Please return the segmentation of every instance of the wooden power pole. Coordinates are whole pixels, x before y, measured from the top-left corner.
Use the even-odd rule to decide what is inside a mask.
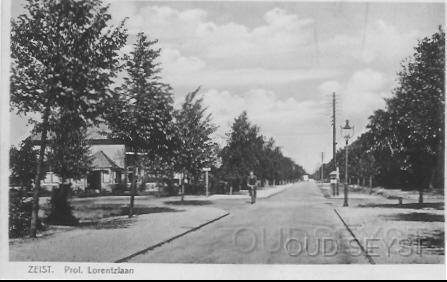
[[[335,92],[333,92],[332,103],[333,109],[332,118],[333,136],[333,157],[334,165],[334,169],[335,171],[337,167],[336,156],[336,144],[337,146],[336,137],[336,96]]]

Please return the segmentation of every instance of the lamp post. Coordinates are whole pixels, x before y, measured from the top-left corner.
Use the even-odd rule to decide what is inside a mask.
[[[344,195],[344,207],[348,207],[348,156],[348,146],[349,140],[353,135],[353,133],[354,127],[349,124],[349,120],[346,120],[346,122],[345,126],[341,127],[341,131],[342,135],[346,142],[345,151],[345,174]]]

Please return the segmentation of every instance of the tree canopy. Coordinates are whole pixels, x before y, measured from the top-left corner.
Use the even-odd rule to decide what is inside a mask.
[[[420,40],[414,50],[414,54],[402,62],[402,69],[397,75],[398,86],[393,90],[393,96],[386,100],[386,107],[375,111],[369,119],[368,130],[350,145],[349,170],[351,175],[355,177],[368,177],[373,175],[377,184],[385,187],[423,190],[429,188],[443,189],[444,185],[444,175],[445,93],[445,33],[440,27],[439,30],[431,36]],[[340,150],[337,154],[338,165],[344,172],[344,150]]]
[[[249,121],[247,112],[244,112],[236,118],[231,128],[231,132],[228,135],[228,140],[227,144],[220,153],[222,160],[221,174],[227,179],[231,180],[237,186],[242,187],[251,170],[264,182],[268,182],[272,184],[276,184],[287,181],[295,181],[300,179],[305,173],[304,169],[289,158],[284,156],[280,148],[276,146],[273,138],[267,139],[260,133],[260,128]]]
[[[198,96],[200,88],[186,95],[185,100],[180,109],[175,111],[176,127],[176,137],[179,142],[176,165],[179,171],[183,171],[194,178],[199,177],[203,168],[214,166],[217,156],[217,145],[212,138],[212,134],[216,131],[217,127],[212,122],[212,118],[211,114],[207,113],[207,109],[203,104],[203,98]]]
[[[110,137],[121,141],[134,155],[134,179],[132,185],[132,192],[130,212],[129,216],[132,216],[133,202],[136,190],[137,167],[141,167],[140,152],[146,158],[152,161],[158,159],[165,159],[172,155],[174,140],[174,126],[172,114],[173,110],[173,101],[170,86],[162,83],[158,75],[159,69],[157,60],[161,51],[155,48],[156,40],[149,40],[145,34],[139,33],[133,50],[130,54],[125,56],[125,63],[124,67],[125,75],[122,85],[115,90],[113,95],[109,102],[110,109],[106,115],[107,124],[110,130]]]

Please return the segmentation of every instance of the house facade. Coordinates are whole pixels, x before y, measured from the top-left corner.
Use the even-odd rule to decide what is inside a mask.
[[[126,165],[126,149],[124,145],[119,142],[107,138],[105,133],[106,129],[103,127],[88,129],[87,142],[90,146],[90,153],[92,158],[91,169],[83,179],[79,180],[67,180],[72,184],[72,188],[76,191],[82,191],[111,192],[120,185],[125,186],[129,181],[127,172],[129,169]],[[41,187],[50,191],[61,184],[61,179],[52,171],[51,165],[46,168],[45,178],[41,181]],[[40,145],[40,135],[32,135],[31,139],[36,147]]]
[[[72,188],[76,191],[105,192],[112,192],[116,189],[123,190],[130,190],[131,183],[133,178],[133,152],[126,151],[126,146],[120,142],[107,137],[107,128],[104,126],[89,129],[87,135],[87,142],[90,147],[90,151],[92,159],[90,170],[84,178],[80,180],[67,180],[72,184]],[[152,176],[147,174],[144,169],[137,169],[137,185],[147,192],[155,192],[159,191],[156,183],[148,181]],[[41,187],[49,191],[61,184],[60,178],[52,171],[51,166],[48,165],[45,177],[41,182]],[[40,144],[40,135],[30,137],[36,147]]]

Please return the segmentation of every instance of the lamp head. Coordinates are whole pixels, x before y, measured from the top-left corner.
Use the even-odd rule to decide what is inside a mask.
[[[342,137],[347,141],[353,136],[353,131],[354,127],[350,125],[350,124],[349,120],[346,120],[346,122],[344,126],[342,127],[341,128]]]

